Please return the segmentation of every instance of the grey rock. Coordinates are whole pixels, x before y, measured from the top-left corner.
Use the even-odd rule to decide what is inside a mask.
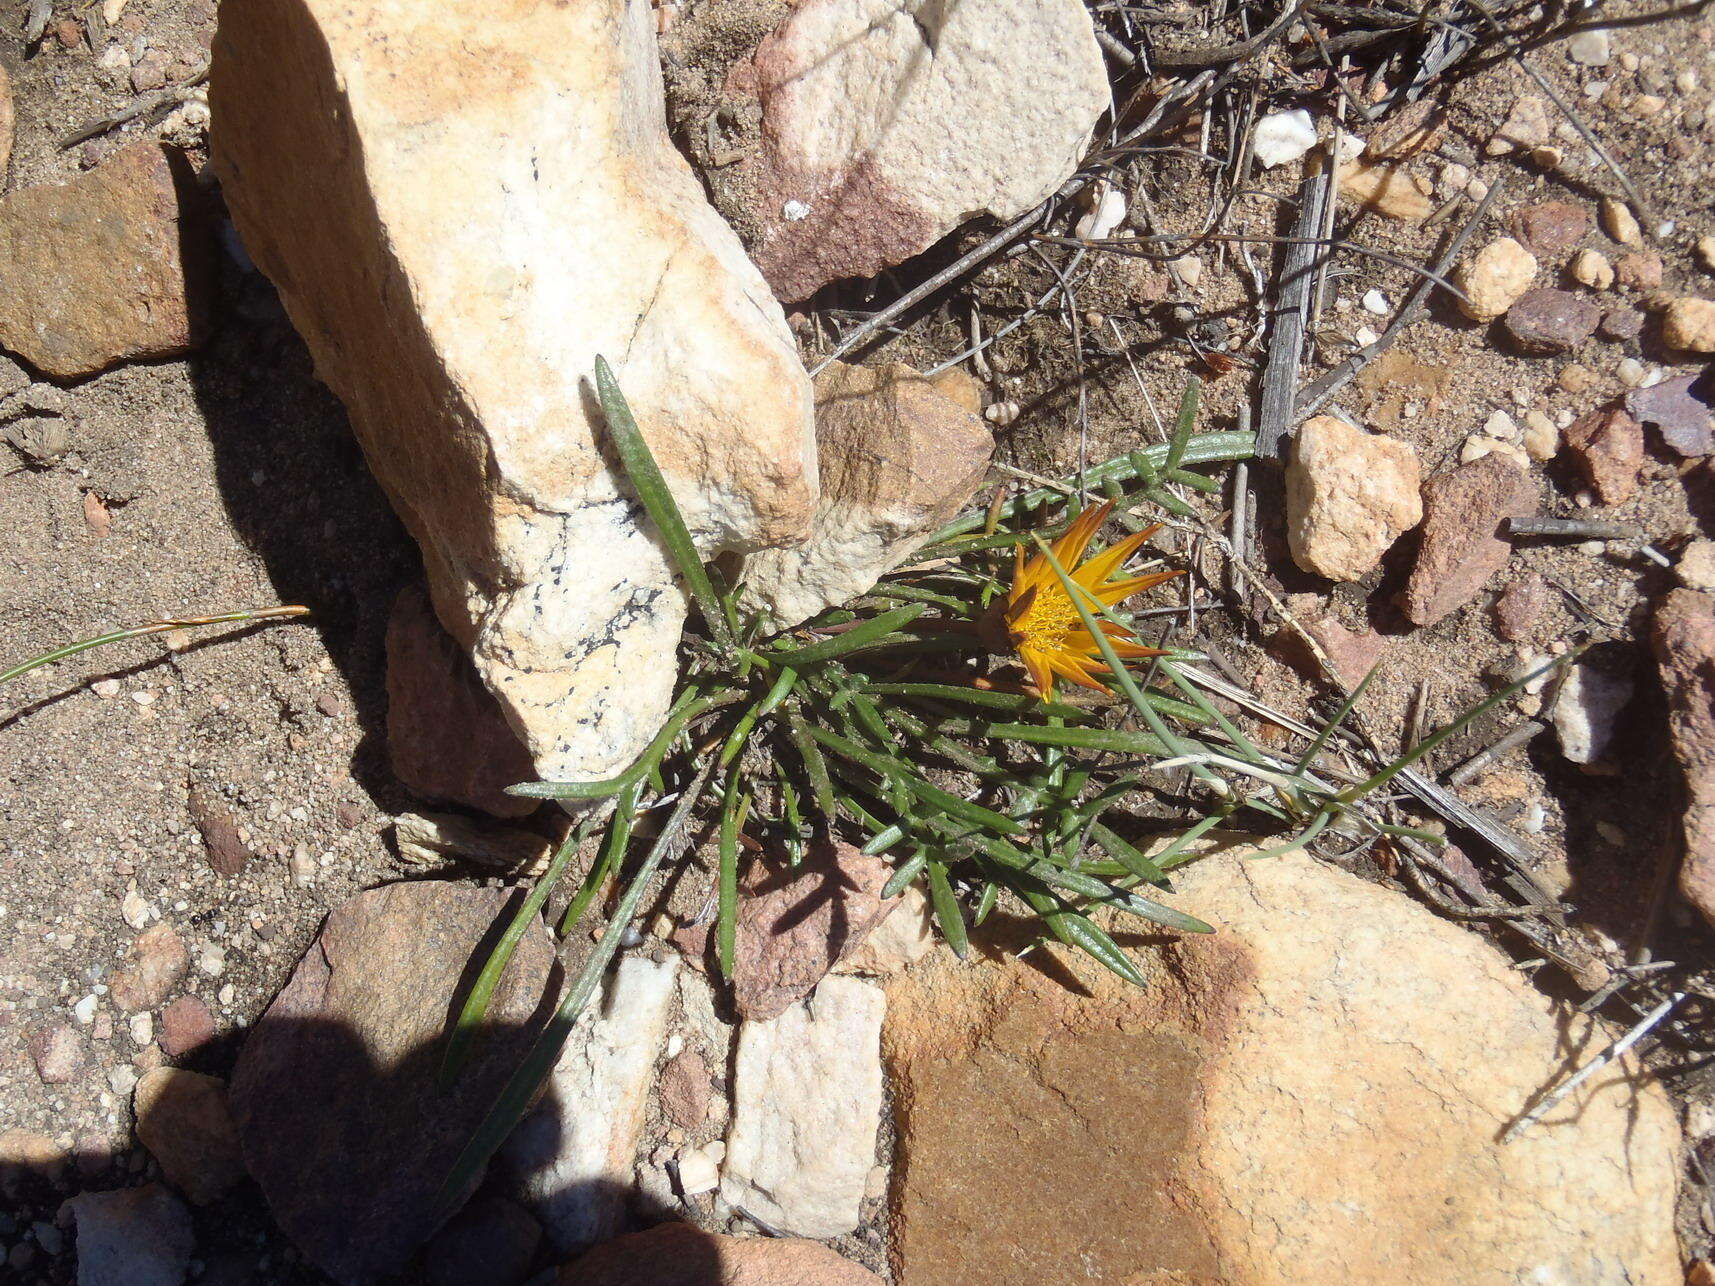
[[[185,1280],[196,1241],[189,1212],[184,1203],[159,1183],[140,1187],[79,1195],[66,1203],[76,1224],[77,1286],[177,1286]]]
[[[1643,424],[1657,427],[1665,443],[1682,457],[1699,457],[1715,454],[1715,434],[1712,430],[1710,408],[1715,402],[1715,383],[1707,373],[1677,377],[1626,394],[1626,406],[1631,415]]]

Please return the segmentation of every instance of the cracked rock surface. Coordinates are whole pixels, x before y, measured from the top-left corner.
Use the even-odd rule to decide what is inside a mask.
[[[810,386],[777,303],[667,137],[652,14],[641,0],[484,8],[405,0],[355,7],[329,0],[230,6],[216,38],[210,91],[217,169],[246,249],[276,286],[324,381],[341,396],[375,475],[421,547],[437,616],[468,650],[546,779],[601,777],[622,768],[654,731],[669,703],[685,600],[639,507],[613,469],[589,378],[597,354],[607,357],[704,554],[752,550],[802,538],[817,494]]]

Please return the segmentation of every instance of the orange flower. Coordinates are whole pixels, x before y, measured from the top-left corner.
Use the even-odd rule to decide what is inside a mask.
[[[996,635],[1003,626],[1007,642],[1025,666],[1043,700],[1052,700],[1055,676],[1104,693],[1109,689],[1094,676],[1109,670],[1095,639],[1091,636],[1053,568],[1040,553],[1027,560],[1022,545],[1017,549],[1015,579],[1006,599],[995,605],[998,614],[989,625]],[[1111,513],[1113,501],[1086,510],[1050,548],[1073,582],[1086,594],[1085,605],[1099,618],[1095,605],[1110,606],[1179,574],[1174,570],[1109,580],[1157,529],[1156,525],[1132,535],[1078,565],[1091,540]],[[1161,656],[1161,650],[1140,645],[1131,631],[1109,620],[1096,621],[1119,659]]]

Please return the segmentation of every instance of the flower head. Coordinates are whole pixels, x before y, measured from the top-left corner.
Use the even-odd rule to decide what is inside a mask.
[[[989,625],[1017,654],[1044,700],[1052,700],[1055,676],[1098,691],[1109,691],[1096,675],[1109,670],[1096,640],[1088,631],[1053,567],[1040,553],[1027,560],[1022,546],[1017,550],[1014,582],[1006,598],[997,604]],[[1158,527],[1151,526],[1080,562],[1091,540],[1112,511],[1113,501],[1085,510],[1050,548],[1072,581],[1086,594],[1085,605],[1099,616],[1098,605],[1108,607],[1179,574],[1173,570],[1110,580]],[[1159,656],[1162,650],[1140,645],[1131,631],[1109,620],[1096,621],[1119,659]]]

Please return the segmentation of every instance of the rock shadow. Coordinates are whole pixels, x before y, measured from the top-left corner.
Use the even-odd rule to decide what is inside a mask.
[[[266,279],[248,265],[229,222],[218,223],[223,246],[211,291],[211,335],[189,364],[195,398],[207,427],[226,516],[237,535],[261,562],[281,602],[303,604],[351,695],[362,736],[351,766],[352,776],[380,808],[391,808],[405,799],[387,763],[384,640],[389,611],[400,588],[422,575],[417,551],[368,469],[338,398],[316,379],[312,359]]]
[[[9,1145],[0,1156],[0,1206],[17,1230],[53,1223],[68,1196],[165,1184],[185,1207],[195,1232],[194,1258],[204,1264],[201,1286],[514,1286],[576,1285],[584,1276],[559,1270],[562,1258],[513,1195],[511,1178],[497,1161],[445,1219],[432,1201],[450,1165],[516,1061],[492,1057],[495,1050],[512,1051],[534,1039],[546,1017],[540,1013],[531,1022],[485,1028],[475,1061],[453,1087],[423,1095],[440,1069],[444,1045],[437,1037],[387,1065],[378,1064],[351,1028],[339,1022],[286,1020],[269,1037],[308,1052],[329,1078],[319,1083],[251,1085],[247,1093],[262,1100],[262,1112],[235,1110],[250,1177],[205,1205],[193,1206],[166,1173],[136,1164],[142,1150],[33,1155]],[[617,1235],[689,1217],[691,1211],[605,1179],[576,1184],[580,1200],[623,1211]],[[689,1228],[677,1240],[683,1252],[665,1280],[685,1286],[721,1286],[725,1279],[717,1242]],[[51,1267],[36,1259],[41,1281],[72,1281],[77,1252],[76,1226],[62,1228],[63,1247]],[[239,1046],[230,1039],[207,1045],[178,1065],[213,1072],[227,1072]],[[380,1110],[380,1104],[418,1104],[414,1129],[407,1114]],[[167,1094],[150,1111],[172,1113],[184,1100]],[[184,1120],[164,1118],[158,1123],[184,1135]],[[137,1227],[140,1257],[146,1252],[147,1228]],[[551,1083],[537,1103],[551,1103]],[[153,1135],[146,1117],[138,1133]]]

